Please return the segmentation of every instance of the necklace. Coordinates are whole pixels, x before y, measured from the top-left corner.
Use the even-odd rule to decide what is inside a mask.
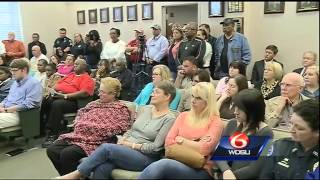
[[[267,83],[268,82],[264,80],[261,87],[261,91],[262,93],[264,98],[265,98],[273,91],[275,87],[278,83],[277,79],[276,81],[275,81],[270,85],[268,87]]]

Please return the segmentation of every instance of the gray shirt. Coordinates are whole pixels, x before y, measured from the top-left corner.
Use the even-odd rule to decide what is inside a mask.
[[[165,138],[176,118],[175,112],[171,111],[163,116],[157,117],[152,117],[152,105],[148,105],[146,106],[142,106],[139,108],[136,121],[132,125],[131,129],[126,132],[123,137],[127,140],[134,143],[142,144],[141,151],[142,153],[160,155],[164,147]]]

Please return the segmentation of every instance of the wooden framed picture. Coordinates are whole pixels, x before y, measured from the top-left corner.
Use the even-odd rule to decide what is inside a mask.
[[[223,17],[224,15],[224,2],[218,1],[210,1],[209,4],[209,18],[212,17]]]
[[[123,20],[123,7],[121,6],[119,7],[114,7],[113,10],[113,22],[122,22]]]
[[[102,8],[104,9],[100,9],[100,23],[108,23],[109,21],[109,8]]]
[[[284,0],[283,2],[279,1],[266,1],[268,2],[264,2],[264,14],[282,13],[284,13],[285,4]]]
[[[153,3],[150,3],[146,4],[142,4],[142,20],[149,20],[153,19]]]
[[[243,12],[244,10],[244,2],[242,1],[229,1],[228,4],[228,13],[230,13]]]
[[[88,11],[89,13],[89,24],[92,24],[97,23],[97,9],[92,9]]]
[[[137,5],[133,5],[131,6],[127,6],[127,21],[137,21]]]
[[[77,11],[77,20],[78,24],[85,24],[85,10],[81,10],[83,11]]]
[[[244,18],[242,17],[235,17],[236,18],[233,18],[234,23],[235,21],[235,31],[239,33],[244,34]]]
[[[319,11],[319,2],[315,1],[299,1],[301,2],[297,2],[297,6],[296,10],[298,14],[300,12],[313,11]]]

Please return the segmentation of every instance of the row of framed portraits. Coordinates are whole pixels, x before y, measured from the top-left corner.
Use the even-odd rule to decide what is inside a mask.
[[[149,20],[153,19],[153,3],[148,3],[146,4],[142,4],[142,20]],[[127,6],[127,21],[137,21],[138,17],[137,4],[135,5]],[[113,7],[113,22],[123,22],[123,6],[118,6],[120,7]],[[105,8],[100,9],[100,23],[109,23],[110,21],[109,11],[109,7]],[[97,13],[97,9],[89,9],[88,12],[89,20],[89,24],[93,24],[98,23]],[[86,10],[80,10],[82,11],[77,11],[77,20],[78,24],[86,24],[85,11]]]
[[[264,3],[264,14],[280,13],[284,13],[285,2],[283,1],[267,1],[265,2]],[[210,1],[209,4],[209,17],[223,17],[224,15],[224,8],[225,2],[219,1]],[[319,11],[319,2],[315,1],[299,1],[301,2],[297,2],[296,9],[297,13],[309,11]],[[244,2],[242,1],[231,1],[227,2],[228,13],[232,13],[243,12],[244,10]]]

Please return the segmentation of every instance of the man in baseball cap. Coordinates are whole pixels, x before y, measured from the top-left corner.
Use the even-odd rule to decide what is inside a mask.
[[[233,18],[225,18],[223,22],[221,22],[219,23],[225,26],[232,25],[234,26],[235,24],[235,20],[234,22]]]
[[[142,52],[141,48],[139,51],[139,48],[141,43],[145,44],[146,40],[144,35],[144,30],[140,28],[139,29],[135,29],[133,30],[135,33],[135,39],[132,40],[127,44],[126,49],[125,51],[129,61],[127,61],[127,65],[128,69],[132,70],[132,65],[141,61],[142,57]],[[143,38],[144,40],[143,42],[140,38]]]
[[[157,24],[155,24],[150,27],[156,30],[161,30],[161,26]]]

